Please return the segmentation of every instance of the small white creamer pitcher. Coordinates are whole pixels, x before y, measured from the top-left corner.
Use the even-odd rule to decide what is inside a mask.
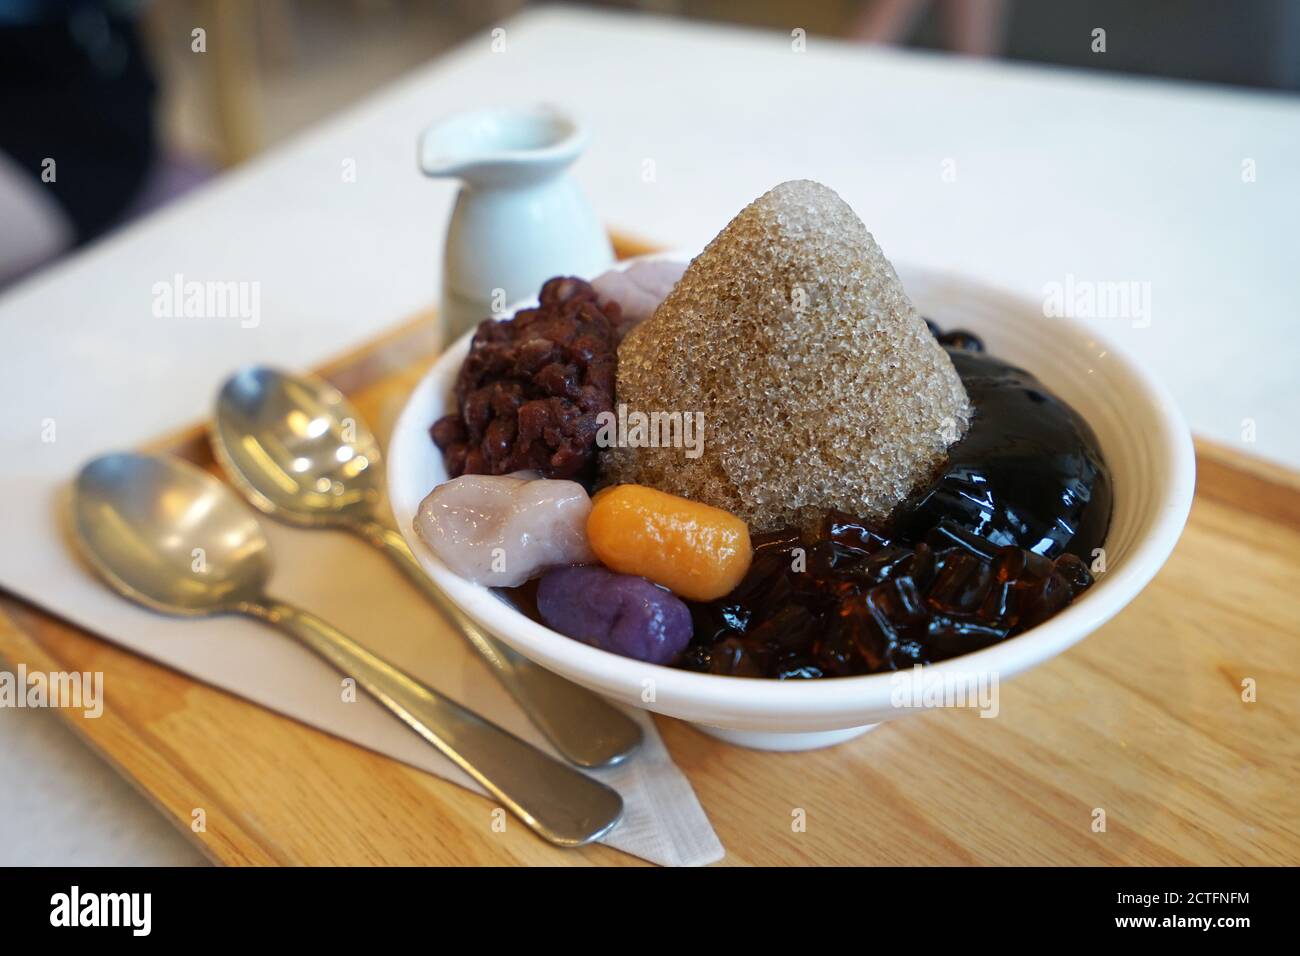
[[[419,142],[419,167],[429,177],[459,179],[461,186],[446,235],[441,316],[444,346],[511,302],[534,297],[545,279],[562,274],[590,276],[602,271],[614,260],[608,236],[577,184],[564,172],[586,146],[587,132],[573,120],[547,108],[483,110],[452,115],[426,129]]]

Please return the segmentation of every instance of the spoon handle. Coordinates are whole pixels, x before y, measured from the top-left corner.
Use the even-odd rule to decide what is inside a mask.
[[[301,641],[357,683],[484,787],[541,836],[561,846],[581,846],[607,833],[620,819],[624,803],[616,791],[557,760],[450,699],[361,646],[323,620],[303,610],[269,598],[263,604],[248,608],[249,613]]]
[[[429,578],[397,530],[376,523],[365,529],[365,537],[383,549],[438,609],[486,659],[520,706],[563,756],[579,766],[595,768],[619,763],[635,749],[643,739],[640,727],[631,718],[596,695],[539,666],[493,638],[445,596],[439,587]]]

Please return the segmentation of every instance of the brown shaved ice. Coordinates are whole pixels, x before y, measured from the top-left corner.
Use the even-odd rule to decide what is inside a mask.
[[[679,448],[621,448],[603,453],[607,479],[639,483],[733,511],[759,533],[791,525],[812,528],[827,510],[845,511],[869,520],[881,520],[943,465],[947,447],[966,432],[969,400],[952,363],[906,296],[894,270],[855,213],[829,188],[806,180],[781,184],[746,207],[703,251],[655,313],[627,336],[618,350],[617,401],[632,411],[704,412],[704,453],[691,459]]]

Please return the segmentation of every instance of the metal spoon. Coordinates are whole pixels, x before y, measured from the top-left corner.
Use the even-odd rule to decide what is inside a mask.
[[[75,481],[72,506],[73,527],[78,544],[92,566],[121,594],[156,611],[187,616],[242,614],[258,619],[299,640],[356,682],[460,767],[543,837],[561,846],[578,846],[599,838],[615,825],[622,814],[622,798],[613,790],[548,755],[442,695],[356,643],[323,620],[265,594],[270,568],[269,544],[257,520],[225,484],[196,467],[173,457],[126,453],[103,456],[85,465]]]
[[[213,451],[232,481],[263,513],[298,526],[341,529],[357,534],[385,552],[491,666],[518,703],[562,755],[579,766],[598,767],[618,763],[636,748],[643,737],[638,724],[596,695],[540,667],[494,639],[445,596],[424,571],[392,524],[382,503],[383,467],[378,443],[361,418],[338,390],[314,377],[296,376],[265,367],[248,367],[234,374],[220,390],[211,432]]]

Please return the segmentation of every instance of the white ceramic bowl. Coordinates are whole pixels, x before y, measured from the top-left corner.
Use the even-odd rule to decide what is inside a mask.
[[[945,328],[962,327],[981,335],[991,353],[1036,374],[1083,415],[1095,431],[1113,474],[1114,512],[1105,547],[1106,570],[1086,593],[1050,621],[986,649],[921,669],[926,681],[1006,679],[1054,656],[1094,631],[1131,601],[1166,561],[1184,526],[1194,489],[1194,456],[1189,432],[1169,396],[1147,373],[1107,343],[1071,320],[1045,318],[1038,304],[953,277],[902,268],[900,275],[917,308]],[[390,440],[389,492],[398,527],[430,576],[474,619],[524,655],[575,682],[621,702],[693,722],[703,730],[734,743],[767,749],[806,749],[843,741],[882,721],[910,713],[914,708],[895,706],[901,678],[892,674],[800,681],[737,678],[702,674],[638,662],[571,640],[522,614],[489,589],[463,580],[440,562],[414,533],[412,521],[420,501],[447,476],[427,429],[447,410],[454,379],[468,347],[469,334],[451,346],[414,390]]]

